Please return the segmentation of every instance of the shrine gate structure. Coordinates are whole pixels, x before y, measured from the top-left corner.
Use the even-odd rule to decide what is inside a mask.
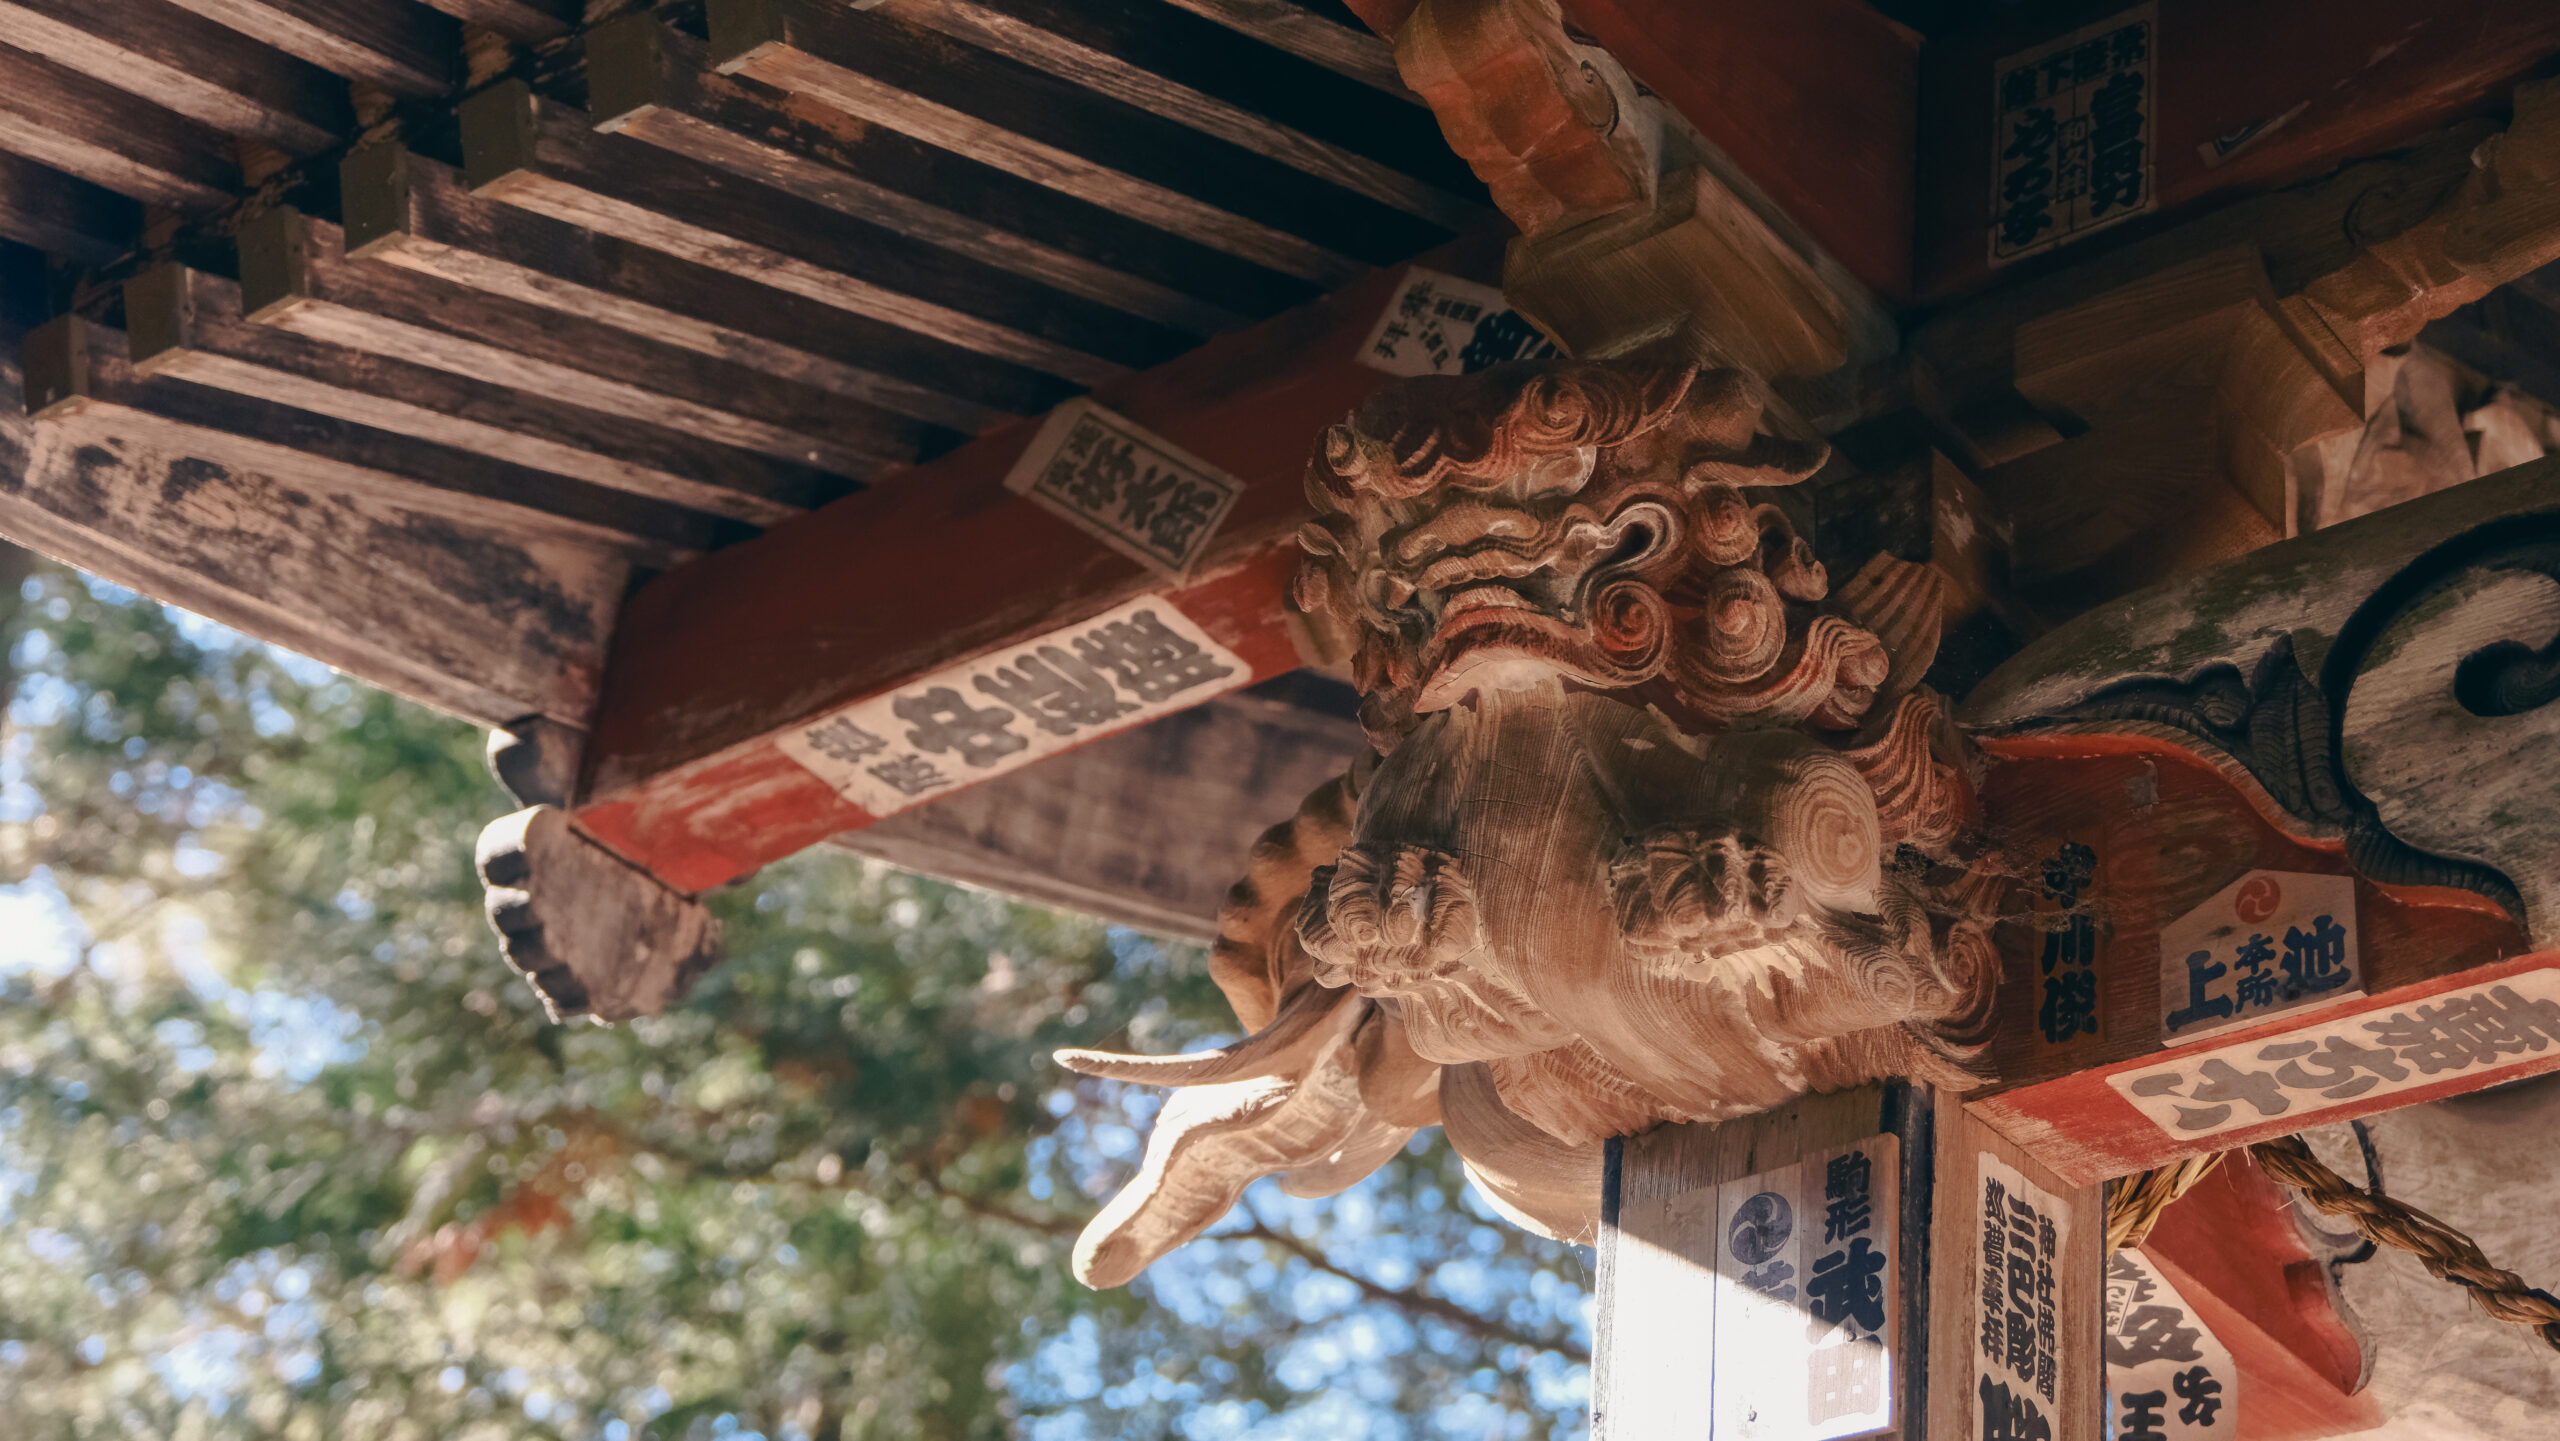
[[[2520,0],[2155,0],[2040,6],[1949,0],[0,0],[0,535],[491,728],[493,767],[523,804],[481,843],[502,948],[561,1018],[654,1013],[720,957],[703,894],[820,843],[1204,941],[1251,1038],[1199,1057],[1063,1056],[1079,1070],[1178,1087],[1144,1170],[1086,1233],[1078,1273],[1114,1285],[1209,1223],[1258,1175],[1337,1190],[1437,1123],[1506,1215],[1599,1248],[1595,1430],[1608,1437],[2017,1441],[2346,1435],[2383,1419],[2271,1160],[2202,1158],[2560,1068],[2560,270],[2560,7]],[[2121,1221],[2144,1175],[2186,1186],[2136,1245]]]

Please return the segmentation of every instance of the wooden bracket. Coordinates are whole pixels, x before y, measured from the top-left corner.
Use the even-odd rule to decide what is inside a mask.
[[[615,855],[583,832],[564,811],[538,804],[492,823],[480,837],[476,862],[487,892],[487,915],[509,963],[532,983],[554,1020],[583,1015],[606,1023],[659,1013],[680,999],[695,979],[720,959],[719,923],[696,901]]]

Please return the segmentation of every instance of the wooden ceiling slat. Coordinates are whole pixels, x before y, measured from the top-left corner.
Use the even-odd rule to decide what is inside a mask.
[[[126,92],[22,50],[0,44],[0,147],[135,199],[182,209],[208,209],[226,202],[241,183],[236,151],[229,137]]]
[[[1432,114],[1159,0],[887,0],[876,12],[991,50],[1151,113],[1174,120],[1452,230],[1473,228],[1492,216],[1482,185],[1446,142]]]
[[[566,311],[710,355],[725,357],[902,415],[972,434],[1007,414],[1041,410],[1065,393],[1059,382],[1016,367],[1004,367],[926,338],[799,303],[753,280],[560,222],[530,210],[473,195],[455,170],[386,144],[355,153],[340,168],[340,187],[350,256],[398,264],[490,293]]]
[[[647,15],[631,15],[588,34],[590,110],[598,130],[624,134],[1098,302],[1195,333],[1215,333],[1312,297],[1314,286],[1027,180],[755,83],[715,74],[704,44]]]
[[[757,277],[769,285],[1088,385],[1179,353],[1192,343],[1181,333],[1051,289],[631,139],[596,134],[580,113],[535,97],[511,80],[478,93],[461,110],[467,180],[478,193],[579,226]]]
[[[1423,102],[1404,85],[1396,65],[1392,46],[1372,31],[1345,25],[1290,0],[1168,0],[1172,4],[1276,48],[1281,49],[1420,107]]]
[[[144,377],[165,375],[757,525],[771,525],[849,492],[852,484],[828,472],[705,441],[685,431],[594,411],[460,374],[319,341],[244,320],[236,283],[183,267],[164,266],[126,283],[125,302],[135,372]]]
[[[137,245],[142,224],[142,207],[129,198],[16,155],[0,152],[0,236],[58,255],[85,262],[102,263],[127,253]]]
[[[343,77],[360,80],[397,96],[430,97],[447,93],[461,78],[460,24],[451,17],[411,0],[169,0],[178,6]]]
[[[529,43],[552,39],[566,33],[583,18],[583,0],[424,0],[428,4],[460,21],[475,23],[512,40]]]
[[[220,131],[259,140],[293,156],[326,149],[354,127],[346,84],[334,75],[192,13],[155,0],[0,0],[0,42],[44,57]]]
[[[856,115],[1321,285],[1336,286],[1374,265],[1393,262],[1448,237],[1447,229],[1317,179],[1280,162],[1009,59],[882,15],[806,0],[709,0],[711,47],[720,69],[805,94]]]
[[[301,477],[332,491],[374,495],[412,511],[539,536],[612,547],[661,567],[713,546],[720,521],[695,512],[317,415],[255,401],[169,378],[145,379],[132,374],[122,334],[72,316],[49,324],[29,336],[26,353],[27,404],[39,422],[58,407],[92,417],[111,416],[119,431],[144,444],[168,444],[212,463],[237,465],[289,484]]]
[[[866,409],[840,396],[811,390],[572,316],[462,289],[398,267],[345,259],[338,228],[281,207],[245,224],[240,231],[243,304],[252,320],[344,345],[408,359],[644,421],[681,425],[720,442],[861,477],[886,464],[913,458],[921,435],[914,422]]]

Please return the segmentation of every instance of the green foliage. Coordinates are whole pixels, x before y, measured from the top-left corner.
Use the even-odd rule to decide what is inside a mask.
[[[17,685],[0,757],[0,1386],[13,1438],[774,1438],[1551,1435],[1580,1426],[1584,1292],[1579,1261],[1471,1205],[1445,1146],[1412,1153],[1335,1203],[1301,1203],[1258,1189],[1230,1222],[1121,1293],[1088,1293],[1066,1275],[1066,1250],[1086,1214],[1133,1169],[1153,1095],[1066,1076],[1045,1059],[1061,1044],[1173,1049],[1233,1025],[1196,952],[820,851],[719,895],[732,955],[676,1013],[622,1027],[554,1026],[496,958],[469,866],[474,834],[512,804],[484,774],[472,729],[71,572],[40,567],[0,633]]]

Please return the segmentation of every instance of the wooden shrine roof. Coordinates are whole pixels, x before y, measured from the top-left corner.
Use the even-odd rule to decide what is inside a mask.
[[[1375,35],[1339,6],[1272,0],[753,0],[646,7],[624,0],[0,0],[0,236],[23,247],[6,270],[20,322],[69,311],[92,323],[75,355],[33,360],[31,409],[72,400],[132,438],[403,498],[616,550],[649,568],[734,541],[972,437],[1499,220]]]

